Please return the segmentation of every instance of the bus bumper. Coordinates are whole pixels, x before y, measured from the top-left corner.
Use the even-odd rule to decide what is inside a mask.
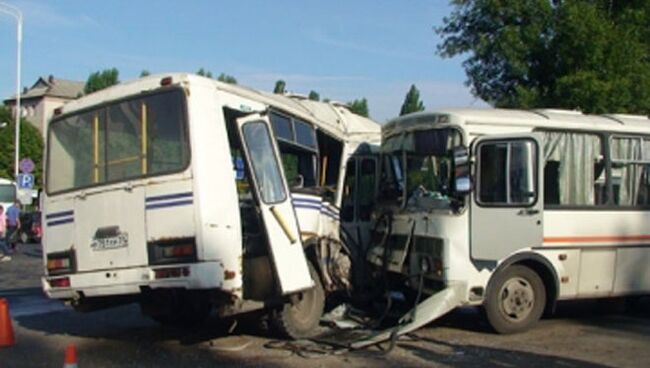
[[[210,289],[230,289],[234,292],[235,286],[233,280],[229,280],[228,285],[224,285],[224,269],[221,261],[214,261],[188,264],[179,264],[159,266],[146,266],[123,269],[87,272],[56,276],[42,276],[42,284],[44,292],[49,298],[58,299],[73,299],[82,297],[94,297],[120,295],[137,294],[144,288],[154,289],[161,288]]]

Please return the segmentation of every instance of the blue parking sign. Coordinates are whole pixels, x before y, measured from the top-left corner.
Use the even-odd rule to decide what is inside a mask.
[[[18,181],[18,187],[22,189],[32,189],[34,185],[34,175],[30,174],[20,174],[19,173],[17,183]]]

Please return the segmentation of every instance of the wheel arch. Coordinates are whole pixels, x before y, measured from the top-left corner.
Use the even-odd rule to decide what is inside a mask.
[[[546,292],[546,298],[545,313],[554,313],[556,305],[559,295],[559,279],[554,267],[548,259],[538,253],[530,252],[522,252],[511,256],[499,264],[493,272],[487,286],[485,295],[489,295],[491,289],[494,285],[493,281],[496,275],[513,265],[522,265],[534,271],[542,279]]]

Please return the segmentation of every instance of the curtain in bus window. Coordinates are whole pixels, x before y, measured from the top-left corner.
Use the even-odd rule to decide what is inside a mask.
[[[611,152],[613,164],[615,200],[617,198],[617,204],[627,206],[635,205],[639,194],[642,172],[642,166],[634,162],[638,162],[643,159],[642,152],[641,138],[613,138],[611,141]]]
[[[547,165],[553,161],[559,163],[558,181],[560,205],[595,205],[594,185],[595,181],[595,171],[594,166],[601,156],[600,140],[598,136],[589,134],[560,132],[544,132],[544,143],[545,161]]]

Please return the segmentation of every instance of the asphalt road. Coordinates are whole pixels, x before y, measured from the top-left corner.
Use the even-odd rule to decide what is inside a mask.
[[[40,250],[37,245],[24,245],[11,262],[0,262],[0,297],[9,301],[16,341],[14,346],[0,349],[0,367],[62,367],[65,347],[70,344],[76,344],[79,367],[211,367],[215,366],[340,367],[382,367],[405,366],[460,367],[490,366],[503,367],[546,367],[550,366],[573,367],[650,367],[650,302],[645,299],[635,313],[623,313],[620,303],[578,302],[561,305],[557,315],[542,321],[532,330],[522,334],[502,336],[491,333],[479,312],[474,308],[461,309],[418,331],[413,337],[400,340],[394,350],[385,355],[378,347],[342,354],[323,353],[323,346],[300,344],[277,340],[258,325],[241,323],[229,334],[225,325],[213,320],[197,328],[172,328],[161,326],[141,316],[137,306],[132,305],[86,314],[77,313],[60,303],[46,299],[40,289],[39,274],[43,271]]]

